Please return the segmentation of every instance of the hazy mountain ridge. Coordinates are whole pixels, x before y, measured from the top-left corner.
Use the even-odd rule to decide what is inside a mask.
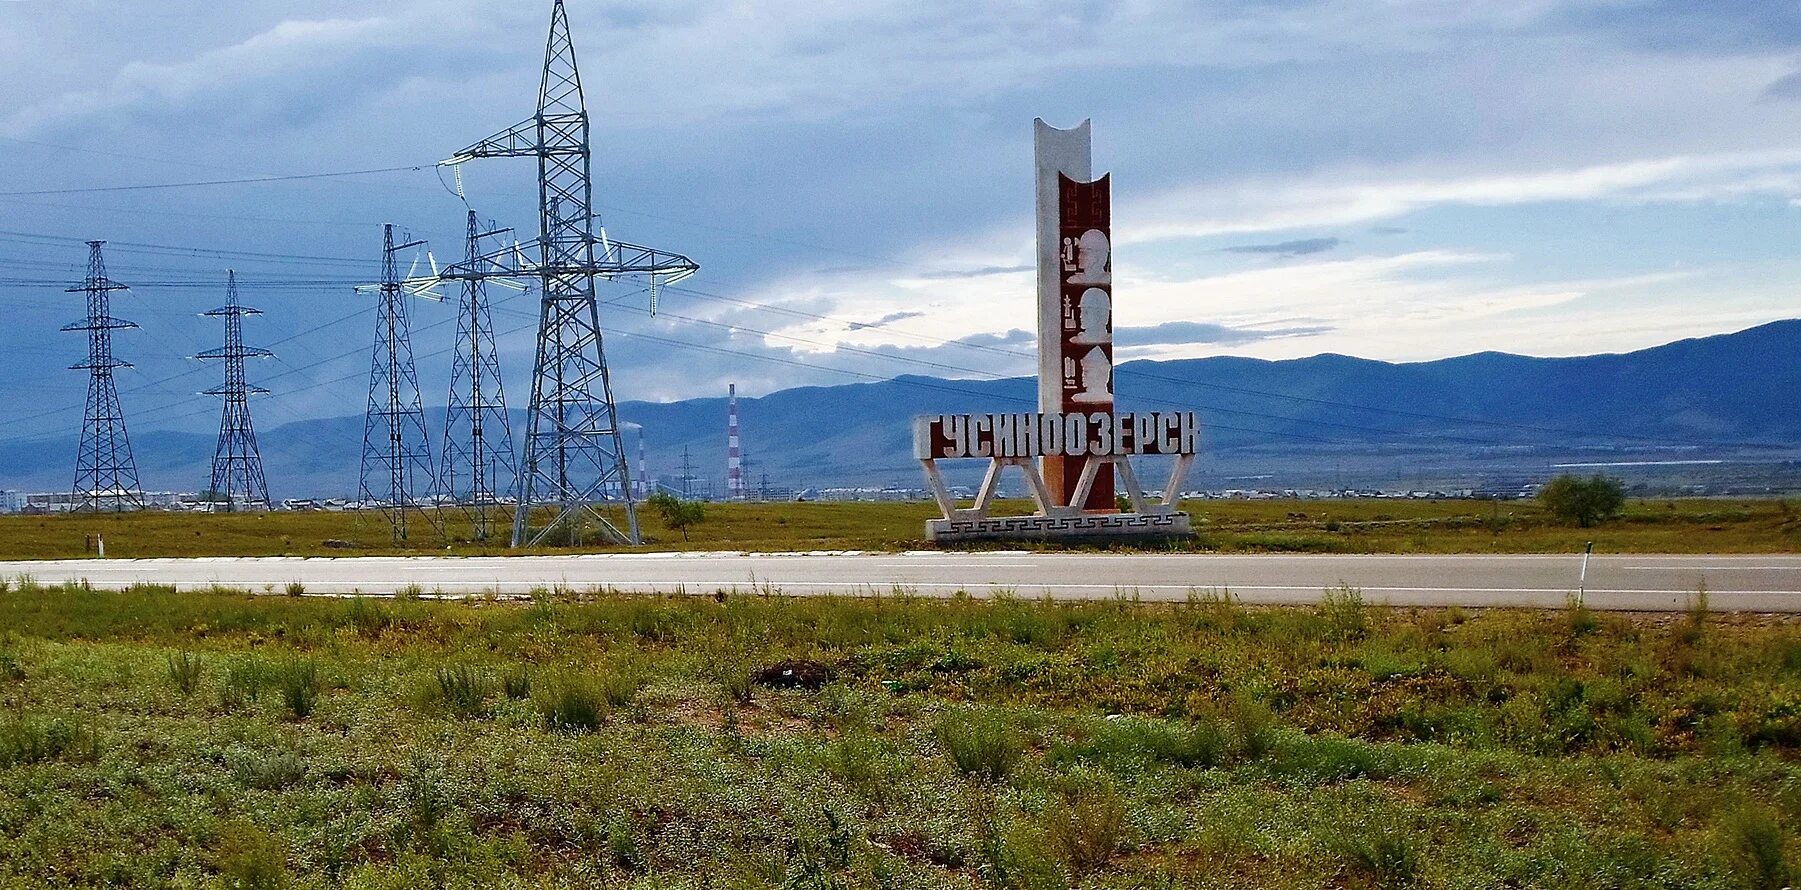
[[[1412,465],[1456,463],[1499,454],[1539,462],[1587,454],[1710,455],[1759,443],[1791,450],[1801,444],[1801,322],[1791,319],[1725,335],[1685,340],[1631,353],[1545,359],[1491,352],[1427,362],[1397,364],[1331,354],[1281,361],[1228,357],[1122,364],[1117,372],[1123,407],[1189,408],[1202,412],[1210,465],[1218,474],[1257,468],[1350,463],[1357,474],[1389,462],[1396,473]],[[966,381],[906,375],[890,381],[792,389],[739,401],[752,484],[767,470],[773,486],[917,484],[918,470],[911,457],[910,419],[919,413],[1032,410],[1034,385],[1029,378]],[[356,491],[363,420],[359,415],[299,422],[260,432],[269,481],[276,496],[346,495]],[[642,427],[652,474],[673,476],[687,446],[698,477],[717,480],[724,474],[724,397],[665,403],[625,402],[621,417]],[[215,437],[208,434],[145,431],[132,439],[146,490],[194,490],[205,487]],[[0,441],[0,489],[61,490],[71,482],[75,440]],[[626,432],[627,453],[637,457],[637,432]],[[429,412],[434,435],[442,428],[442,409]]]

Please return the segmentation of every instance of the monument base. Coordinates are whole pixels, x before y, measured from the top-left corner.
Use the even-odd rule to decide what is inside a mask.
[[[1118,542],[1147,539],[1187,538],[1193,535],[1190,515],[1182,512],[1043,515],[1000,517],[960,517],[929,520],[926,525],[926,537],[934,543],[948,543],[1007,540],[1077,543],[1084,542]]]

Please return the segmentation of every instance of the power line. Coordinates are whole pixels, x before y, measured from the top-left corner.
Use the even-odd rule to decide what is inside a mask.
[[[119,186],[88,187],[0,192],[0,197],[29,197],[76,194],[130,192],[233,185],[312,180],[384,173],[423,170],[427,165],[409,165],[403,166],[358,170],[275,176]]]

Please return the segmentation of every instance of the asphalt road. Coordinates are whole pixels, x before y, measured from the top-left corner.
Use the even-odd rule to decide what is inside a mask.
[[[1578,585],[1581,556],[1142,555],[918,552],[898,554],[832,553],[802,554],[689,553],[467,558],[230,558],[0,562],[0,578],[31,577],[42,584],[82,580],[105,590],[148,582],[191,589],[218,585],[277,593],[296,580],[310,593],[387,595],[416,584],[427,594],[524,593],[551,587],[647,592],[887,595],[899,591],[929,596],[1010,594],[1028,598],[1094,599],[1136,595],[1146,600],[1183,600],[1192,593],[1226,590],[1246,603],[1312,603],[1341,583],[1362,589],[1366,601],[1399,605],[1561,607]],[[1652,556],[1595,556],[1589,567],[1585,600],[1593,609],[1680,610],[1704,583],[1713,609],[1801,613],[1801,556]]]

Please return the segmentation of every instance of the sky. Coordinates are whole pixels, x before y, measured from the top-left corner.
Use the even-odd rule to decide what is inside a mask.
[[[610,237],[681,252],[700,262],[700,274],[661,294],[656,315],[639,285],[602,285],[608,354],[619,398],[663,400],[859,381],[911,374],[963,377],[1022,376],[1033,371],[1032,120],[1094,124],[1095,171],[1113,174],[1117,337],[1121,359],[1239,355],[1277,359],[1331,352],[1408,362],[1488,350],[1552,356],[1625,351],[1794,316],[1801,260],[1801,8],[1791,2],[1644,0],[1248,0],[1080,2],[568,0],[594,131],[596,202]],[[304,4],[249,0],[0,0],[0,358],[6,437],[72,436],[83,412],[82,338],[57,329],[80,316],[86,239],[106,239],[109,274],[135,289],[115,296],[114,314],[142,324],[117,336],[122,400],[133,429],[203,430],[217,423],[217,368],[190,357],[218,345],[219,323],[196,314],[223,303],[227,267],[263,315],[246,322],[246,339],[278,353],[250,371],[272,394],[254,403],[258,426],[363,411],[374,307],[351,286],[378,276],[383,223],[429,240],[439,262],[461,253],[465,205],[436,161],[533,113],[549,0],[317,0]],[[461,169],[467,205],[501,224],[536,229],[532,162],[495,159]],[[453,303],[412,306],[424,402],[442,406],[456,327]],[[494,291],[508,389],[523,402],[536,327],[531,295]],[[121,187],[381,169],[389,172],[267,183],[130,190]]]

